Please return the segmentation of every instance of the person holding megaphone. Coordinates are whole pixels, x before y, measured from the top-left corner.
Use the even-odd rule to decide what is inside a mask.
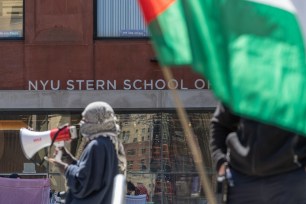
[[[80,132],[87,141],[87,143],[78,161],[66,148],[58,148],[57,154],[62,154],[60,158],[57,156],[54,158],[46,158],[46,160],[58,167],[60,172],[65,176],[68,188],[65,204],[76,204],[89,203],[100,204],[111,203],[114,178],[120,172],[126,172],[126,159],[123,146],[118,137],[120,130],[115,114],[111,106],[104,102],[93,102],[86,107],[82,113],[82,119],[80,122]]]

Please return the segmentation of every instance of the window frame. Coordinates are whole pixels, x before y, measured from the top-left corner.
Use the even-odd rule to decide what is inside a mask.
[[[93,39],[96,40],[147,40],[151,39],[151,37],[150,35],[141,37],[139,36],[132,37],[122,36],[114,37],[116,36],[98,36],[98,2],[96,2],[100,0],[94,0],[93,5]],[[138,0],[134,0],[136,1]]]

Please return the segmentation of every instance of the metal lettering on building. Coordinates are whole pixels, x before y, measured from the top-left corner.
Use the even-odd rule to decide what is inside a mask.
[[[125,90],[154,90],[177,89],[182,89],[180,90],[189,89],[209,89],[209,85],[206,81],[202,79],[198,79],[193,82],[193,87],[185,87],[183,79],[173,79],[168,82],[164,79],[148,80],[136,79],[134,80],[126,79],[119,82],[116,80],[65,80],[67,81],[59,80],[28,80],[28,90],[116,90],[120,89]]]

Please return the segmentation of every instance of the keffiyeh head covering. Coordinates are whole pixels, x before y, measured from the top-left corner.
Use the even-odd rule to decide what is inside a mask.
[[[93,102],[86,107],[82,113],[82,119],[80,123],[80,132],[87,140],[91,140],[95,138],[103,136],[104,137],[109,137],[114,145],[117,155],[119,161],[118,164],[122,172],[126,172],[126,159],[123,145],[119,140],[118,135],[120,132],[120,128],[117,123],[117,119],[113,110],[111,106],[104,102]]]

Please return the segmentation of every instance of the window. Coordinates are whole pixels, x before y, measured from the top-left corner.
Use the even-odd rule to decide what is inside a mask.
[[[127,165],[127,180],[132,181],[136,185],[141,182],[147,189],[150,195],[150,201],[156,203],[205,203],[205,197],[201,190],[199,179],[190,150],[189,150],[183,128],[176,114],[171,112],[160,112],[156,113],[144,113],[116,114],[117,118],[126,126],[121,126],[124,137],[129,136],[130,142],[124,143],[124,149],[126,153]],[[0,176],[6,176],[14,172],[19,174],[21,178],[44,177],[49,177],[52,189],[58,192],[65,190],[65,179],[53,165],[48,165],[47,161],[39,165],[34,165],[34,163],[26,158],[20,145],[20,127],[28,127],[36,131],[44,131],[59,127],[64,124],[78,124],[81,118],[81,112],[47,112],[43,111],[35,112],[8,112],[4,111],[0,113]],[[210,180],[215,179],[209,148],[209,124],[212,113],[208,111],[199,113],[188,113],[191,123],[194,128],[194,133],[197,138],[204,161],[207,165],[207,174]],[[142,128],[149,125],[151,128],[151,139],[139,143],[135,137],[135,142],[132,142],[134,133],[138,128],[138,132],[142,132]],[[74,156],[78,157],[81,153],[79,145],[82,140],[81,134],[78,139],[66,143],[67,147],[71,151]],[[49,152],[48,148],[40,150],[33,159],[36,163],[40,163],[43,159],[44,155]],[[135,120],[140,121],[135,128],[134,124]],[[51,155],[54,153],[52,147]]]
[[[135,149],[131,149],[127,151],[127,155],[135,155],[136,152]]]
[[[109,37],[114,38],[143,38],[149,36],[148,30],[143,18],[141,11],[138,4],[138,0],[96,0],[97,9],[96,22],[96,37],[109,38]]]
[[[146,153],[146,149],[144,148],[142,149],[141,150],[142,154],[145,154]]]
[[[23,37],[23,0],[0,0],[0,39],[21,38]]]
[[[131,121],[133,124],[136,120],[136,125],[132,124],[123,128],[123,132],[129,130],[135,133],[141,133],[139,137],[143,138],[142,133],[145,132],[145,138],[149,135],[150,140],[139,142],[131,143],[124,144],[127,155],[128,170],[127,179],[136,184],[141,182],[147,188],[150,193],[150,201],[156,203],[183,203],[206,203],[205,197],[201,190],[201,186],[191,153],[189,149],[183,128],[176,113],[150,113],[123,115],[125,116],[118,115],[119,121]],[[214,177],[213,173],[211,158],[209,151],[209,123],[211,116],[211,112],[204,112],[200,113],[188,113],[191,123],[194,128],[194,133],[198,141],[201,145],[200,150],[203,156],[205,163],[209,164],[207,173],[210,179]],[[149,126],[151,132],[146,133],[147,129],[142,129]],[[132,149],[135,149],[135,155],[130,155]]]
[[[133,167],[133,163],[135,162],[131,161],[127,161],[127,167],[132,169]]]
[[[20,128],[28,128],[36,132],[41,132],[57,128],[65,124],[76,124],[80,121],[81,117],[80,113],[67,112],[63,113],[39,112],[35,113],[31,112],[12,112],[8,113],[0,113],[0,172],[1,176],[9,175],[13,172],[19,174],[23,178],[31,178],[35,177],[39,178],[50,177],[51,188],[56,190],[58,192],[65,190],[65,180],[59,173],[58,169],[53,167],[44,161],[44,156],[49,155],[49,156],[53,155],[54,146],[49,153],[48,147],[42,149],[38,148],[36,149],[37,153],[30,159],[25,158],[25,149],[32,150],[34,146],[30,145],[27,149],[21,146]],[[67,143],[66,144],[67,149],[76,157],[78,141],[81,137],[80,137]]]
[[[124,136],[122,136],[123,142],[128,142],[129,138],[129,131],[123,131],[122,135]]]

